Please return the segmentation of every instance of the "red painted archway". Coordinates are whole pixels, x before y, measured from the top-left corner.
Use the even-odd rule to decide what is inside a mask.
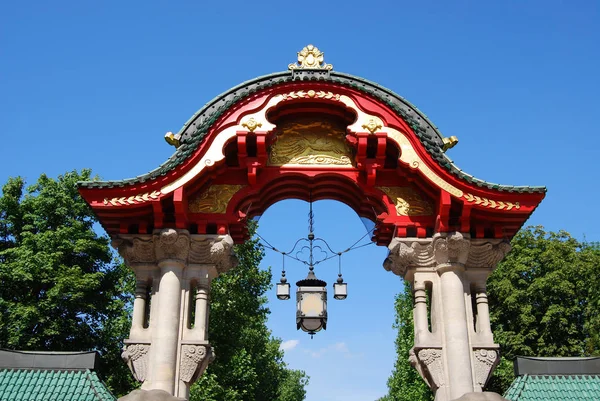
[[[290,64],[289,71],[269,75],[243,83],[215,98],[193,116],[177,134],[168,133],[165,139],[177,149],[171,158],[155,170],[129,180],[81,183],[79,190],[136,274],[137,282],[132,327],[123,355],[144,389],[158,389],[186,397],[190,386],[210,363],[212,353],[207,333],[210,281],[236,263],[231,254],[232,243],[246,240],[246,219],[262,214],[273,203],[292,198],[307,200],[334,199],[349,205],[359,215],[375,222],[374,241],[391,249],[383,267],[411,282],[414,295],[415,345],[411,351],[411,361],[436,395],[436,401],[449,401],[472,391],[481,392],[498,359],[498,345],[493,342],[485,286],[486,279],[510,248],[508,243],[545,196],[545,188],[493,184],[474,178],[456,167],[444,152],[457,143],[456,137],[444,138],[422,113],[397,94],[364,79],[332,71],[316,48],[310,45],[299,53],[298,64]],[[152,318],[145,320],[148,302]],[[195,326],[189,322],[194,306]]]
[[[264,77],[239,86],[215,99],[190,119],[180,132],[168,139],[178,147],[172,158],[153,172],[130,180],[83,183],[80,192],[96,213],[107,233],[149,233],[156,229],[167,227],[186,229],[193,233],[231,234],[236,242],[244,241],[246,218],[261,214],[270,204],[289,198],[334,199],[346,203],[360,215],[376,221],[375,240],[380,244],[388,244],[392,237],[425,237],[437,232],[458,231],[470,233],[472,238],[512,238],[545,195],[545,188],[506,186],[481,181],[461,171],[443,154],[454,138],[443,138],[423,115],[411,105],[393,93],[362,79],[330,71],[297,70]],[[273,152],[284,152],[289,161],[274,158]]]

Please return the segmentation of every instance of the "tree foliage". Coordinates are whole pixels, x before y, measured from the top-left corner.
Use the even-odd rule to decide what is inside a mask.
[[[388,381],[389,394],[380,400],[382,401],[428,401],[433,400],[433,394],[416,370],[411,365],[409,361],[409,352],[414,344],[413,301],[411,285],[404,281],[404,291],[398,294],[395,299],[395,321],[394,326],[398,331],[395,342],[397,357],[392,373]]]
[[[264,254],[263,248],[257,240],[250,240],[243,244],[236,246],[236,253],[240,261],[236,268],[214,280],[211,286],[211,302],[209,332],[209,337],[217,356],[205,373],[192,388],[190,399],[201,401],[300,401],[304,399],[308,379],[302,371],[289,370],[283,361],[283,353],[280,349],[280,340],[272,337],[266,325],[269,310],[266,305],[267,301],[265,294],[271,287],[271,270],[260,270],[258,266]],[[250,232],[254,232],[256,226],[252,226]]]
[[[130,376],[120,360],[121,344],[128,331],[130,298],[133,280],[132,275],[124,265],[113,260],[107,237],[100,237],[93,230],[95,219],[91,210],[77,193],[76,181],[91,179],[89,169],[78,173],[73,171],[52,179],[43,174],[35,184],[27,188],[22,177],[11,178],[3,187],[0,199],[0,311],[0,347],[9,349],[67,351],[98,350],[102,356],[101,372],[114,392],[120,393],[129,390],[132,384]]]
[[[100,372],[113,392],[118,395],[126,394],[135,386],[131,374],[120,357],[123,340],[129,333],[132,295],[135,281],[132,272],[112,253],[107,236],[99,236],[94,232],[95,216],[77,191],[76,182],[91,179],[90,170],[70,172],[53,179],[43,175],[29,189],[22,178],[12,178],[4,185],[0,205],[0,343],[0,348],[27,350],[71,351],[98,350],[102,356]],[[207,401],[262,400],[303,401],[308,377],[302,372],[288,369],[284,362],[279,340],[272,338],[266,324],[268,313],[265,294],[271,285],[271,272],[259,270],[258,266],[264,251],[257,241],[249,241],[235,248],[241,263],[235,270],[216,279],[212,284],[210,338],[218,357],[194,389],[192,398]]]
[[[536,356],[547,357],[595,355],[600,351],[598,313],[599,299],[597,290],[600,276],[600,251],[597,245],[581,243],[564,231],[547,232],[541,227],[531,227],[519,232],[511,242],[512,250],[500,264],[488,281],[488,294],[494,340],[501,345],[502,360],[488,386],[494,391],[501,393],[505,391],[514,378],[512,363],[516,356]]]

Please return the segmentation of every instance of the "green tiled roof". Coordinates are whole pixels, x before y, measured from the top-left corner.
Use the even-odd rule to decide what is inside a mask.
[[[443,151],[443,136],[424,114],[405,99],[388,89],[366,79],[333,71],[299,70],[275,73],[257,78],[243,83],[216,97],[204,106],[187,121],[177,135],[181,144],[170,158],[157,168],[145,174],[132,178],[115,181],[104,181],[82,182],[80,186],[88,188],[104,188],[123,187],[145,182],[163,176],[189,158],[203,141],[213,123],[234,104],[263,89],[297,81],[311,81],[331,83],[355,89],[373,97],[386,104],[405,120],[413,130],[426,150],[438,164],[455,176],[471,184],[500,191],[515,192],[546,192],[546,187],[516,186],[495,184],[478,179],[459,169]]]
[[[99,379],[95,372],[88,369],[82,370],[69,370],[19,369],[0,369],[0,400],[5,401],[115,401],[116,399]]]
[[[511,401],[596,401],[600,400],[600,375],[529,375],[525,374],[516,378],[510,387],[504,395],[505,398]]]

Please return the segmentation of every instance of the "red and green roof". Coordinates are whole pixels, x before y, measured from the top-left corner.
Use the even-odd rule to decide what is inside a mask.
[[[308,200],[333,199],[349,205],[361,216],[376,222],[374,237],[378,244],[385,245],[394,237],[426,237],[436,232],[459,231],[469,233],[474,238],[512,238],[545,196],[546,187],[501,185],[478,179],[460,170],[444,152],[454,138],[445,138],[423,113],[407,101],[390,90],[364,79],[328,70],[306,69],[270,74],[241,84],[215,98],[192,116],[178,133],[168,137],[177,148],[170,159],[154,170],[131,179],[80,183],[80,193],[96,213],[102,226],[110,235],[148,233],[167,227],[186,229],[195,234],[230,234],[237,243],[245,239],[246,219],[261,214],[273,203],[290,198]],[[321,122],[339,118],[346,127],[342,134],[351,164],[340,169],[335,163],[278,165],[267,162],[278,140],[279,121],[307,115]],[[394,194],[402,192],[414,203],[414,211],[402,210]],[[245,124],[254,121],[253,129]]]

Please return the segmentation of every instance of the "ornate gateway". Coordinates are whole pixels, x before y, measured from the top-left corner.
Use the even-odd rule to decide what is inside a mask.
[[[490,327],[485,284],[487,277],[510,248],[508,243],[545,196],[545,188],[493,184],[470,176],[455,166],[445,153],[458,142],[457,137],[444,137],[420,111],[395,93],[361,78],[335,72],[320,50],[310,45],[300,51],[297,59],[286,71],[251,80],[222,94],[198,111],[178,133],[166,133],[165,140],[176,148],[171,158],[152,172],[128,180],[81,183],[80,191],[138,278],[131,332],[123,356],[144,389],[162,389],[174,395],[187,397],[189,388],[214,357],[207,336],[209,294],[211,279],[235,266],[232,245],[247,240],[246,220],[263,213],[271,204],[289,198],[308,200],[333,199],[351,206],[357,214],[376,222],[373,241],[391,249],[383,267],[411,281],[415,299],[415,346],[411,355],[412,363],[435,392],[437,401],[453,400],[468,392],[481,391],[498,360],[498,346],[494,343]],[[194,322],[189,321],[193,309]]]

